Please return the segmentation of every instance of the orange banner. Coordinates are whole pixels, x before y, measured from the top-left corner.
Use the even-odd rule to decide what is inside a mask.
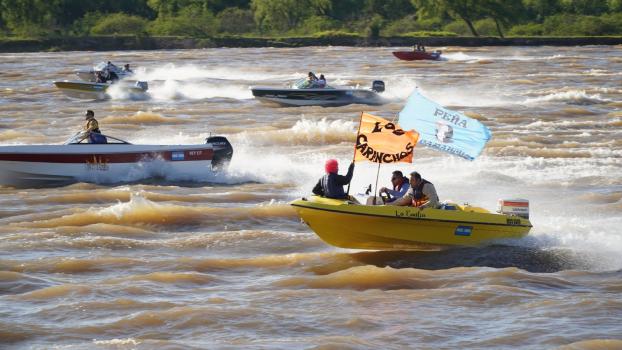
[[[412,162],[413,154],[413,150],[417,142],[419,135],[414,131],[404,131],[396,124],[382,118],[368,114],[363,113],[361,119],[361,123],[359,132],[357,136],[354,162],[367,161],[378,163]]]

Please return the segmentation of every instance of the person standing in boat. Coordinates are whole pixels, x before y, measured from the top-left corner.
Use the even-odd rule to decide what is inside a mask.
[[[312,192],[317,195],[335,199],[346,199],[347,196],[343,189],[343,186],[348,185],[352,179],[354,167],[354,163],[351,163],[345,176],[338,174],[338,162],[334,159],[328,159],[325,164],[325,170],[326,174],[320,179],[313,189]]]
[[[88,140],[88,143],[97,144],[103,144],[107,143],[106,136],[102,135],[98,125],[98,121],[94,118],[94,112],[91,110],[87,110],[85,115],[86,119],[85,132],[84,131],[85,136]]]
[[[391,205],[402,206],[413,206],[421,209],[428,208],[437,208],[441,205],[436,191],[434,185],[430,182],[422,178],[418,172],[415,171],[410,174],[410,188],[404,196],[389,204]]]
[[[380,190],[380,196],[384,193],[389,197],[385,202],[385,204],[391,203],[403,197],[408,191],[410,187],[409,179],[405,177],[401,171],[397,170],[392,173],[391,181],[393,189],[390,189],[386,187],[382,187]]]

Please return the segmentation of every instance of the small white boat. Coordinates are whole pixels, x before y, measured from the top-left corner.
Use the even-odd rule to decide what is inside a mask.
[[[207,138],[205,144],[185,145],[135,145],[107,135],[108,143],[102,144],[83,143],[84,134],[79,133],[62,145],[32,145],[0,146],[0,185],[19,187],[58,186],[76,182],[107,183],[133,182],[151,178],[162,178],[173,181],[208,181],[215,172],[226,168],[233,154],[232,146],[225,137],[217,136]]]
[[[76,81],[56,81],[52,83],[68,97],[82,99],[99,100],[110,99],[110,88],[113,87],[119,89],[123,93],[128,95],[128,97],[133,99],[144,98],[148,89],[148,83],[143,81],[131,82],[126,80],[124,81],[119,81],[113,84],[109,83],[99,83]]]
[[[87,69],[75,70],[74,73],[82,80],[88,82],[96,82],[96,72],[104,72],[106,69],[110,71],[115,73],[119,79],[123,79],[131,76],[134,72],[129,72],[124,70],[117,66],[113,65],[109,66],[106,62],[101,62],[91,69]]]
[[[253,96],[261,102],[276,104],[283,106],[318,106],[329,107],[342,106],[350,104],[380,105],[384,104],[388,101],[379,94],[385,91],[384,82],[378,80],[373,82],[371,89],[365,89],[346,87],[335,87],[327,86],[322,88],[308,87],[305,85],[306,79],[300,79],[289,87],[285,88],[256,86],[251,88]]]

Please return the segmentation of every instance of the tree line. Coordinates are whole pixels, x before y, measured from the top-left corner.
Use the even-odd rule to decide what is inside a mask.
[[[622,35],[622,0],[0,0],[0,36],[32,37],[102,35],[167,35],[197,37],[208,37],[216,35],[282,36],[334,34],[380,36],[412,35],[535,36]]]

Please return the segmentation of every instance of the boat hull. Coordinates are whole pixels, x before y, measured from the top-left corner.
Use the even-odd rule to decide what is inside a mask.
[[[409,207],[381,206],[367,206],[313,196],[309,199],[300,199],[290,203],[302,219],[324,242],[337,247],[355,249],[390,250],[419,249],[423,247],[455,245],[462,246],[473,246],[482,245],[505,239],[514,239],[524,237],[532,227],[529,220],[513,216],[490,213],[478,208],[467,207],[463,210],[420,209]]]
[[[161,146],[157,145],[97,144],[77,144],[75,145],[14,146],[0,147],[0,185],[19,187],[30,187],[64,185],[75,182],[105,183],[117,183],[132,182],[152,178],[162,178],[179,181],[207,181],[216,172],[215,165],[220,166],[230,160],[232,151],[226,147],[216,147],[210,144],[200,145]]]
[[[411,61],[418,60],[439,60],[441,56],[441,52],[431,52],[409,51],[396,51],[392,53],[396,57],[401,60]]]
[[[333,107],[354,104],[381,105],[387,101],[374,91],[362,89],[282,89],[267,87],[252,87],[253,96],[261,102],[275,104],[283,106],[314,106]]]
[[[101,100],[109,99],[110,97],[108,90],[112,85],[105,83],[76,82],[68,81],[57,81],[53,84],[68,97],[80,99]],[[119,88],[132,95],[141,96],[139,97],[145,96],[146,89],[122,82],[119,82]]]

